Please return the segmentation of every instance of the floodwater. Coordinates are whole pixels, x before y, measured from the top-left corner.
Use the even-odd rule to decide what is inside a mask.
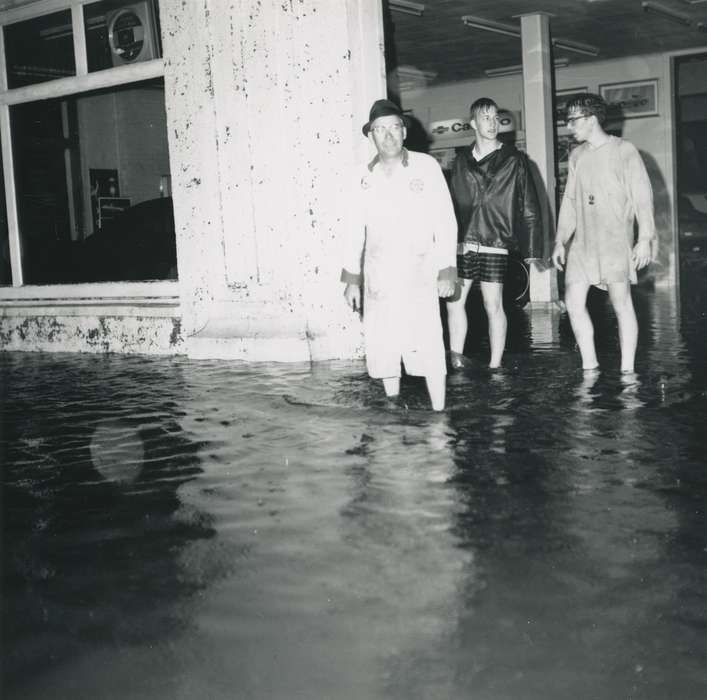
[[[467,350],[478,367],[450,376],[447,411],[433,415],[421,381],[403,381],[404,408],[387,408],[380,386],[367,379],[361,362],[284,365],[119,356],[0,354],[2,389],[2,698],[116,699],[497,700],[700,700],[707,697],[707,556],[705,446],[707,423],[705,290],[692,286],[677,303],[667,290],[636,292],[641,331],[636,376],[620,376],[615,324],[602,295],[592,301],[603,372],[584,376],[566,317],[557,311],[517,308],[510,316],[511,336],[503,372],[484,370],[487,346],[477,329]]]

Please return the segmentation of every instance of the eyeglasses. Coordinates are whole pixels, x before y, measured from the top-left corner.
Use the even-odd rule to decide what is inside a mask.
[[[404,127],[403,124],[398,123],[389,126],[379,125],[374,126],[370,129],[378,136],[382,136],[386,133],[390,133],[394,135],[398,135],[402,133]]]
[[[593,115],[578,115],[580,116],[571,117],[567,117],[566,122],[567,126],[573,126],[575,122],[581,119],[587,118]]]

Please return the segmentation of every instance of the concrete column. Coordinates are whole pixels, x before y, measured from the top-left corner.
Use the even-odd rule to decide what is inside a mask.
[[[203,0],[199,3],[161,0],[171,166],[173,177],[179,270],[186,321],[187,351],[196,356],[222,356],[253,360],[301,360],[351,356],[360,344],[360,320],[346,308],[339,279],[347,220],[346,200],[354,164],[366,154],[367,143],[360,130],[373,100],[386,95],[381,0],[305,0],[277,3],[248,0]]]
[[[537,168],[536,181],[543,211],[543,220],[545,235],[545,254],[549,255],[554,238],[555,226],[555,206],[554,117],[552,102],[553,76],[552,72],[549,15],[541,13],[521,15],[521,28],[524,92],[524,122],[527,153]],[[542,263],[533,263],[530,272],[530,302],[544,302],[555,301],[558,297],[556,271]]]

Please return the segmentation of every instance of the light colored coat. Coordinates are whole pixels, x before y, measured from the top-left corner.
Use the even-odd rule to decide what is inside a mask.
[[[446,368],[437,284],[438,278],[456,279],[457,226],[449,191],[438,163],[431,156],[405,151],[407,165],[399,164],[390,177],[386,176],[380,163],[362,169],[352,192],[352,229],[342,277],[343,281],[356,281],[363,271],[363,319],[367,366],[370,376],[378,378],[399,377],[401,359],[408,374],[424,376],[445,375]]]
[[[611,135],[608,141],[596,149],[584,142],[570,153],[568,177],[558,219],[557,239],[565,244],[572,239],[567,255],[565,283],[583,282],[603,288],[608,284],[629,281],[634,285],[638,279],[632,257],[634,238],[634,220],[638,221],[638,237],[656,243],[652,190],[645,166],[636,148],[629,142]]]

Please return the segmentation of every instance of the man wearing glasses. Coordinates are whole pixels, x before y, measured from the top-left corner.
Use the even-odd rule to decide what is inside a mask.
[[[512,144],[500,142],[498,108],[494,100],[481,97],[470,106],[470,123],[475,133],[475,143],[458,155],[453,166],[451,187],[459,222],[458,271],[461,283],[460,290],[447,304],[450,345],[450,365],[455,369],[464,367],[469,363],[463,353],[468,327],[466,301],[474,279],[479,281],[485,310],[488,317],[490,352],[489,368],[500,368],[506,340],[507,321],[503,305],[503,290],[510,252],[518,252],[526,261],[542,257],[542,222],[539,204],[527,157]]]
[[[621,355],[621,372],[633,373],[638,334],[638,328],[629,285],[637,283],[637,271],[649,264],[658,250],[654,221],[652,188],[643,162],[636,148],[629,142],[606,133],[603,128],[606,119],[607,105],[600,96],[588,93],[577,96],[568,102],[567,126],[580,144],[570,154],[567,182],[560,209],[556,239],[551,259],[556,268],[565,271],[565,303],[581,356],[584,371],[599,368],[594,343],[594,328],[586,307],[588,291],[592,285],[607,291],[617,318]],[[634,219],[638,224],[638,236],[634,244]]]
[[[381,378],[387,398],[396,400],[400,389],[401,359],[407,374],[425,377],[433,410],[444,409],[446,366],[439,303],[439,298],[453,295],[456,281],[456,220],[446,181],[436,160],[428,155],[408,151],[403,146],[407,131],[405,117],[397,105],[387,100],[378,100],[372,106],[368,121],[361,130],[376,148],[376,156],[357,176],[353,186],[350,219],[352,223],[341,280],[346,283],[344,298],[354,311],[362,312],[367,366],[370,377]]]

